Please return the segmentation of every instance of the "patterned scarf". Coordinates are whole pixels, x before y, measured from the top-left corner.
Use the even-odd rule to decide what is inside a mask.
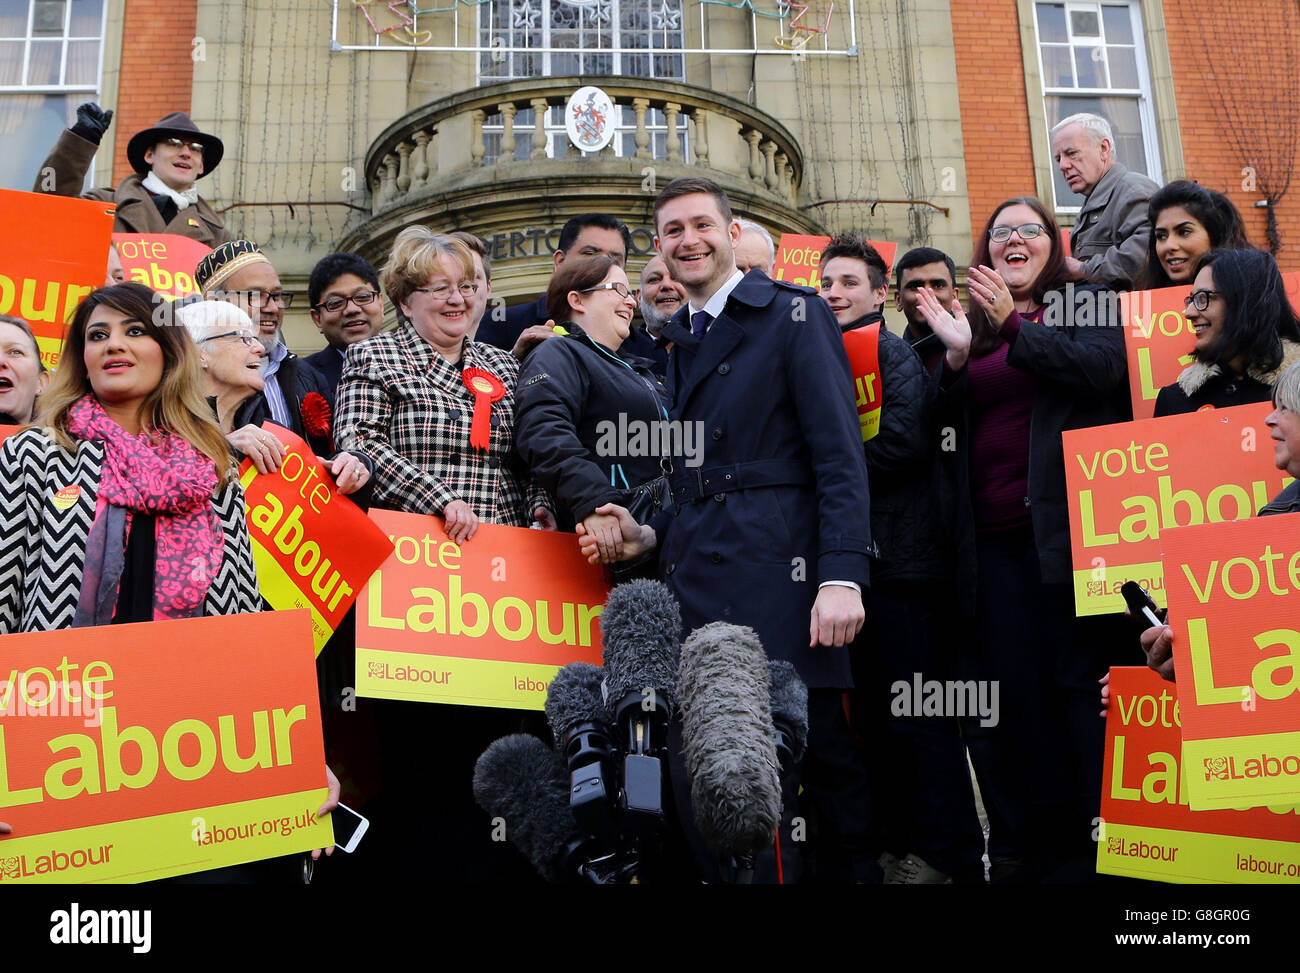
[[[104,441],[106,449],[95,516],[90,532],[80,601],[72,625],[78,627],[110,623],[114,614],[133,512],[155,515],[154,620],[200,615],[209,586],[220,564],[224,547],[224,533],[211,505],[217,478],[213,462],[174,432],[149,430],[133,436],[108,416],[96,396],[85,395],[69,411],[68,430],[79,439]]]

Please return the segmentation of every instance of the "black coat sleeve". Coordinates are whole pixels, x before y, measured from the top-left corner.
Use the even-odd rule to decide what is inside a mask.
[[[877,435],[865,444],[865,455],[869,472],[892,472],[908,468],[926,461],[929,451],[926,416],[927,376],[921,361],[906,342],[886,330],[881,324],[879,355],[882,389],[882,406],[880,427]]]
[[[567,508],[576,523],[589,515],[601,504],[621,501],[622,495],[590,458],[591,449],[582,442],[577,428],[588,399],[591,377],[569,339],[556,338],[545,342],[532,353],[521,367],[515,394],[516,426],[516,447],[522,459],[546,491]]]

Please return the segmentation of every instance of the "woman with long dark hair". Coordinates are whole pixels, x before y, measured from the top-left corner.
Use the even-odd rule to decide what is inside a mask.
[[[1191,283],[1200,258],[1213,249],[1250,249],[1249,243],[1239,211],[1225,195],[1186,180],[1177,180],[1166,185],[1152,195],[1148,205],[1148,219],[1152,228],[1146,266],[1139,282],[1139,289],[1152,289]]]
[[[1093,284],[1066,288],[1064,253],[1056,220],[1036,198],[1020,197],[1001,203],[990,216],[977,243],[968,278],[972,307],[968,319],[957,300],[946,310],[930,291],[922,291],[920,310],[946,347],[939,409],[968,458],[970,507],[977,537],[977,635],[964,655],[970,677],[999,692],[999,715],[993,727],[970,719],[964,728],[990,822],[989,851],[993,881],[1021,881],[1065,874],[1069,867],[1085,869],[1095,852],[1090,825],[1098,807],[1103,737],[1095,706],[1097,680],[1113,662],[1114,637],[1090,619],[1075,619],[1062,431],[1127,419],[1125,351],[1114,295]]]
[[[1215,250],[1199,259],[1192,290],[1187,296],[1185,314],[1197,336],[1192,362],[1179,376],[1177,381],[1161,389],[1155,403],[1155,417],[1271,400],[1278,377],[1290,365],[1300,360],[1300,325],[1274,258],[1264,250]]]

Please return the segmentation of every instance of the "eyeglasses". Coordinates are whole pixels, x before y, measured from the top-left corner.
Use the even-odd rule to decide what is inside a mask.
[[[443,284],[433,288],[425,287],[417,287],[412,290],[429,294],[439,301],[447,301],[455,289],[461,296],[467,299],[476,294],[479,285],[475,282],[464,282],[454,288],[449,284]]]
[[[1024,241],[1034,239],[1042,233],[1046,233],[1048,228],[1038,223],[1027,223],[1017,226],[1010,226],[1000,225],[992,227],[989,231],[990,239],[996,242],[1005,242],[1009,240],[1014,230]]]
[[[250,347],[258,343],[256,338],[248,332],[240,330],[241,331],[233,331],[207,337],[199,340],[208,341],[232,337],[236,337],[244,344]]]
[[[378,295],[378,291],[362,291],[347,297],[337,296],[318,304],[312,306],[312,309],[324,309],[332,313],[343,310],[350,301],[359,308],[371,304]]]
[[[283,291],[271,292],[266,292],[258,290],[249,290],[245,291],[228,291],[222,292],[223,299],[234,302],[240,299],[253,308],[259,308],[272,303],[277,303],[286,309],[290,307],[295,296],[294,292]]]
[[[631,295],[631,291],[627,284],[617,281],[611,281],[592,287],[577,292],[585,294],[603,290],[614,290],[621,298],[628,299]]]
[[[1207,310],[1212,296],[1222,296],[1221,292],[1205,289],[1193,291],[1186,297],[1184,302],[1185,308],[1193,306],[1199,311],[1203,311]]]
[[[197,142],[187,142],[179,138],[173,137],[160,139],[160,143],[174,149],[178,149],[184,146],[188,146],[192,153],[198,155],[203,155],[204,151],[204,147],[203,143]]]

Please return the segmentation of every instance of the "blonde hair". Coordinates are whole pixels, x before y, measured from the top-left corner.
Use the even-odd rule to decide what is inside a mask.
[[[232,479],[234,469],[228,445],[201,391],[201,372],[197,347],[184,326],[159,326],[153,315],[155,307],[161,309],[166,299],[138,283],[130,282],[96,290],[80,302],[67,328],[59,365],[48,390],[38,401],[37,424],[48,428],[55,441],[68,452],[76,450],[76,440],[67,427],[70,409],[83,396],[94,393],[85,365],[85,331],[95,309],[103,305],[140,322],[164,353],[161,383],[145,397],[140,410],[145,428],[171,431],[178,435],[213,462],[220,487]]]
[[[473,281],[475,276],[472,252],[466,244],[448,235],[435,233],[423,226],[416,225],[405,228],[397,235],[389,258],[381,270],[381,282],[387,295],[402,317],[401,306],[417,288],[425,286],[434,274],[437,262],[444,257],[450,257],[460,268],[466,280]]]

